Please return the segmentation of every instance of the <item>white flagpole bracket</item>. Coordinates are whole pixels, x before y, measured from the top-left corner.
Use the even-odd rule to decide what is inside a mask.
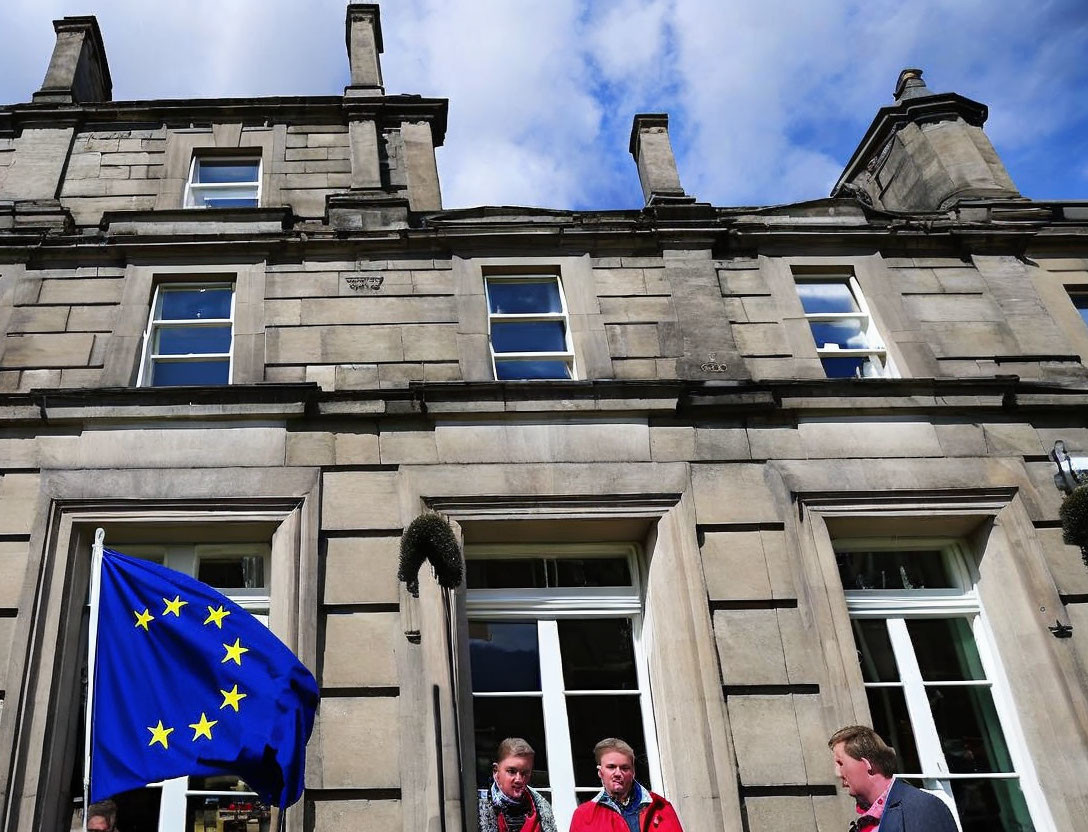
[[[83,831],[87,831],[90,787],[93,703],[96,663],[97,639],[101,582],[101,572],[105,533],[103,528],[96,528],[92,552],[90,579],[86,708],[85,717],[85,736],[83,788]]]

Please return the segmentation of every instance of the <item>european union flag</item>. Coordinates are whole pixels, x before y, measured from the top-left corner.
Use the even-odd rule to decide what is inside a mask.
[[[241,777],[266,801],[286,808],[300,797],[304,784],[305,745],[311,733],[319,694],[314,677],[260,621],[215,590],[179,572],[106,549],[103,554],[92,724],[91,797],[93,802],[155,781],[187,775],[233,774]]]

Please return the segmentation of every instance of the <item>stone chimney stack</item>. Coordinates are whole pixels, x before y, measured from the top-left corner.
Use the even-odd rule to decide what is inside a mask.
[[[943,212],[962,200],[1016,199],[1021,197],[983,128],[988,115],[986,106],[954,93],[932,93],[926,85],[918,68],[902,69],[895,86],[894,104],[879,111],[832,192],[832,196],[852,195],[877,209],[907,212]]]
[[[639,177],[647,206],[666,204],[689,204],[695,202],[694,198],[686,195],[679,179],[676,163],[668,132],[668,114],[638,114],[634,116],[629,148],[636,162]]]
[[[41,89],[33,95],[33,102],[66,104],[98,103],[112,100],[112,83],[100,30],[95,16],[78,16],[53,21],[57,39]]]
[[[350,85],[345,91],[345,95],[354,96],[384,96],[384,89],[380,63],[380,55],[383,51],[379,5],[369,3],[352,3],[347,6],[346,21],[346,39],[350,71]]]

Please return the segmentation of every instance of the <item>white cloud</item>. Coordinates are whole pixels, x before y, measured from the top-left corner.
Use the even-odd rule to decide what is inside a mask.
[[[914,0],[767,0],[757,3],[685,0],[387,0],[382,7],[386,90],[450,98],[449,130],[439,158],[445,204],[530,204],[557,207],[635,208],[642,202],[626,139],[634,112],[668,111],[682,179],[690,193],[717,204],[764,204],[824,197],[876,111],[889,103],[896,76],[902,66],[921,65],[933,91],[953,90],[990,105],[989,134],[1004,157],[1024,167],[1010,171],[1024,192],[1032,192],[1033,175],[1060,181],[1055,170],[1081,168],[1081,151],[1072,146],[1087,125],[1088,7],[1078,0],[1038,0],[1027,14],[1014,0]],[[25,102],[41,82],[54,38],[49,21],[64,14],[98,14],[118,98],[338,94],[347,82],[343,0],[6,0],[0,38],[0,100]]]

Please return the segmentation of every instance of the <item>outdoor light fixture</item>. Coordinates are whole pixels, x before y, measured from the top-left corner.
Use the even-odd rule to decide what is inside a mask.
[[[1088,483],[1088,455],[1072,456],[1067,452],[1063,441],[1057,439],[1048,457],[1058,466],[1058,472],[1054,476],[1055,485],[1061,490],[1071,493],[1077,486]]]

